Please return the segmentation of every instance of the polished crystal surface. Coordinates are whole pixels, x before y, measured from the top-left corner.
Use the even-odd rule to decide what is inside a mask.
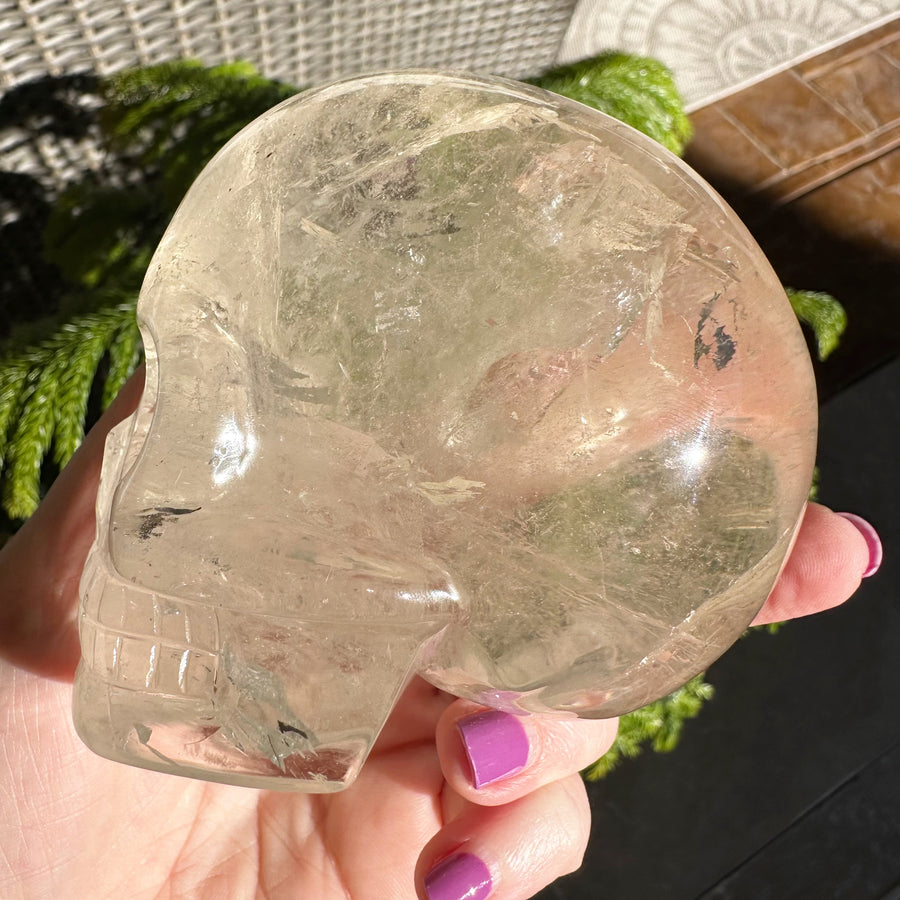
[[[611,717],[662,696],[708,665],[741,633],[768,595],[788,549],[810,484],[815,438],[815,396],[808,356],[794,316],[775,275],[735,215],[682,163],[637,132],[579,104],[509,81],[410,71],[342,82],[289,100],[246,128],[208,165],[179,209],[151,264],[138,307],[147,353],[147,387],[138,411],[108,439],[98,509],[98,533],[82,580],[81,661],[75,692],[75,722],[86,743],[108,757],[152,768],[240,784],[328,791],[351,783],[404,685],[415,672],[451,692],[511,711]]]

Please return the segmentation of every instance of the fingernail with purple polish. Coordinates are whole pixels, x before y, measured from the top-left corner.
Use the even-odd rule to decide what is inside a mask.
[[[424,883],[428,900],[485,900],[491,892],[492,882],[489,870],[482,860],[470,853],[457,853],[440,862],[426,875]]]
[[[518,716],[494,710],[489,710],[458,720],[457,726],[471,766],[475,788],[480,788],[521,771],[527,763],[529,748],[528,738]]]
[[[869,551],[869,565],[861,577],[866,578],[874,575],[881,565],[883,557],[883,551],[882,544],[877,532],[869,522],[857,515],[850,513],[840,512],[836,514],[851,522],[864,537]]]

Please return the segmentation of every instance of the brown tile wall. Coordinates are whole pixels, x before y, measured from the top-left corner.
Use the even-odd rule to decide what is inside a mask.
[[[685,159],[728,198],[753,232],[786,285],[832,292],[847,306],[851,324],[838,352],[818,371],[821,391],[827,395],[879,363],[900,354],[900,195],[900,17],[882,27],[693,113],[696,134]]]
[[[761,191],[773,202],[788,202],[900,145],[900,19],[696,112],[693,117],[697,134],[689,152],[689,161],[698,169],[739,178],[748,192]]]

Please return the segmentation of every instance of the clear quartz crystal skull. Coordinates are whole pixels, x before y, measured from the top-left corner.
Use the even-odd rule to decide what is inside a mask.
[[[246,785],[332,792],[352,782],[397,698],[415,672],[453,693],[510,711],[612,717],[662,696],[708,665],[739,635],[765,600],[789,548],[810,482],[815,436],[814,386],[805,345],[783,291],[760,251],[729,208],[681,162],[642,135],[594,110],[533,88],[499,79],[409,71],[342,82],[290,99],[246,128],[215,157],[181,204],[150,266],[138,308],[147,354],[147,385],[139,409],[108,438],[98,505],[98,532],[82,579],[80,628],[83,657],[75,685],[75,722],[84,741],[104,756],[149,768]]]

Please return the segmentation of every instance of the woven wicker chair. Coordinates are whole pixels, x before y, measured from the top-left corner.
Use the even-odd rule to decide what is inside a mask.
[[[130,66],[147,65],[176,58],[196,58],[207,64],[247,59],[265,76],[303,87],[362,72],[403,67],[449,67],[521,77],[537,74],[554,63],[576,5],[575,0],[252,0],[26,0],[0,0],[0,91],[33,78],[87,71],[103,75]],[[43,183],[64,181],[76,169],[91,165],[90,147],[51,148],[14,134],[0,135],[0,155],[6,169],[38,175]]]
[[[898,15],[897,0],[823,4],[818,0],[757,0],[753,3],[710,0],[0,0],[0,92],[31,78],[85,71],[99,74],[179,58],[196,58],[208,65],[241,59],[253,63],[264,76],[304,87],[357,73],[404,67],[458,68],[517,77],[533,76],[559,62],[570,62],[613,48],[657,57],[672,68],[690,108],[808,53]],[[71,148],[73,159],[56,149],[31,145],[20,136],[0,133],[0,158],[5,169],[40,174],[42,181],[57,182],[77,165],[90,165],[90,147]]]
[[[121,0],[3,0],[0,4],[0,89],[33,76],[90,70],[103,74],[128,66],[145,65],[177,57],[195,57],[209,64],[242,58],[253,62],[265,75],[302,86],[364,71],[411,66],[457,67],[500,72],[514,77],[532,74],[554,62],[576,4],[573,0],[339,0],[330,3],[319,0]]]

